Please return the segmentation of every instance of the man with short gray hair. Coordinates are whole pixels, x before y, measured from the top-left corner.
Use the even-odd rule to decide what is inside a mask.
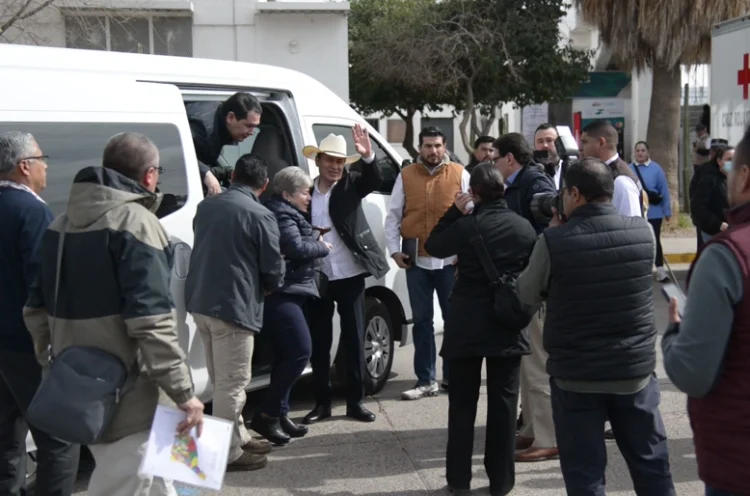
[[[42,369],[35,359],[33,344],[23,320],[23,307],[30,288],[38,272],[38,246],[48,226],[53,219],[53,214],[39,195],[46,185],[46,157],[31,134],[18,131],[0,133],[0,233],[0,278],[3,290],[0,299],[0,494],[14,496],[23,495],[26,475],[25,439],[29,429],[24,420],[24,415],[41,381]],[[37,495],[68,495],[72,493],[77,471],[79,447],[55,439],[31,426],[31,432],[37,448]]]
[[[88,496],[176,496],[172,482],[138,473],[158,402],[167,395],[187,416],[177,429],[183,434],[195,427],[200,437],[203,420],[203,404],[194,396],[193,385],[185,355],[178,342],[176,313],[170,289],[172,255],[167,234],[154,213],[160,201],[156,188],[160,172],[158,148],[141,133],[121,133],[111,137],[104,149],[102,167],[90,166],[79,171],[74,178],[65,213],[52,223],[42,239],[39,276],[31,288],[24,312],[25,321],[34,342],[37,360],[47,366],[49,346],[56,355],[71,346],[89,346],[113,354],[126,365],[134,379],[132,387],[122,394],[112,419],[100,440],[89,448],[96,462],[88,489]],[[56,288],[59,240],[65,233],[61,256],[59,292]],[[49,332],[52,320],[55,324],[54,336]],[[48,296],[57,294],[53,302]]]

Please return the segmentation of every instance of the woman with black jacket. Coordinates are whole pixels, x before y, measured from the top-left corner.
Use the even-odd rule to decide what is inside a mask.
[[[284,287],[265,297],[263,332],[271,333],[275,360],[270,383],[261,408],[251,421],[251,428],[276,445],[288,444],[290,437],[303,437],[307,432],[307,427],[295,425],[288,417],[288,399],[292,387],[303,371],[311,356],[311,337],[303,310],[306,299],[319,297],[316,279],[316,268],[319,259],[328,255],[331,245],[319,239],[309,221],[308,210],[311,199],[312,180],[305,171],[297,167],[287,167],[276,173],[273,182],[273,195],[264,205],[277,216],[280,235],[280,249],[286,264]]]
[[[510,273],[519,274],[526,265],[538,236],[529,221],[509,209],[504,198],[505,189],[502,174],[490,163],[481,163],[471,173],[470,194],[475,204],[473,211],[465,215],[461,210],[470,198],[459,197],[433,230],[425,245],[426,250],[432,257],[441,258],[458,255],[458,277],[451,296],[451,312],[446,327],[441,352],[443,359],[449,361],[451,369],[451,386],[449,390],[449,418],[446,475],[449,488],[456,494],[469,494],[472,466],[474,426],[481,382],[482,363],[486,358],[488,407],[484,464],[490,480],[491,495],[505,495],[511,491],[515,483],[514,456],[520,365],[521,357],[530,353],[528,338],[524,333],[504,328],[502,320],[496,318],[493,307],[494,291],[488,276],[483,268],[472,240],[479,235],[499,274]]]
[[[728,226],[726,221],[725,212],[728,208],[726,177],[731,169],[735,148],[725,145],[716,146],[716,153],[713,159],[700,167],[700,175],[694,194],[691,198],[691,211],[693,219],[700,231],[704,242],[720,232],[724,231]]]

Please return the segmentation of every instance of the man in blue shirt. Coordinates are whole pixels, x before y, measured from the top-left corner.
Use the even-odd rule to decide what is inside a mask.
[[[42,371],[36,359],[31,337],[24,323],[22,312],[28,293],[28,289],[36,277],[39,263],[37,249],[45,231],[53,219],[53,214],[39,195],[46,186],[46,158],[31,134],[13,131],[0,134],[0,232],[4,233],[0,240],[0,365],[0,495],[19,496],[25,494],[25,441],[28,429],[23,417],[41,381]],[[36,494],[40,496],[65,496],[71,494],[77,473],[79,447],[59,441],[32,427],[31,432],[37,447],[37,483]]]

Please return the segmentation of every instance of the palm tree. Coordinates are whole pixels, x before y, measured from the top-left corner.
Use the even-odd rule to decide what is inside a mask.
[[[623,70],[642,71],[650,68],[653,75],[653,84],[647,136],[653,159],[664,167],[673,200],[673,208],[676,212],[679,204],[678,197],[678,150],[680,121],[681,65],[710,62],[711,29],[717,23],[740,16],[750,11],[748,0],[575,0],[575,5],[581,12],[584,20],[598,27],[601,38]]]

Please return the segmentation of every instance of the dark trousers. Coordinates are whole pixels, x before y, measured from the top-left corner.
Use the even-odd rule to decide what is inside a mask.
[[[568,494],[579,496],[605,496],[605,473],[607,457],[603,431],[605,420],[609,419],[617,445],[628,466],[636,495],[641,496],[671,496],[676,495],[671,475],[665,429],[659,411],[660,393],[657,379],[652,375],[648,385],[636,394],[627,395],[605,394],[585,394],[566,391],[557,386],[555,380],[551,377],[551,399],[562,473]]]
[[[656,254],[655,263],[656,267],[663,267],[664,263],[663,252],[660,233],[663,219],[659,218],[657,219],[648,219],[648,221],[651,225],[653,229],[655,237],[656,243]]]
[[[40,383],[42,371],[33,353],[20,353],[0,350],[0,496],[17,496],[25,494],[26,460],[25,438],[29,430],[22,415],[28,407]],[[31,426],[31,432],[37,448],[37,471],[36,496],[67,496],[72,494],[77,473],[80,447],[57,440]]]
[[[272,417],[285,416],[289,413],[289,395],[294,384],[302,373],[310,358],[312,345],[310,333],[303,309],[306,300],[306,296],[278,293],[273,293],[266,297],[264,305],[264,319],[263,332],[270,332],[273,346],[274,362],[270,384],[265,396],[262,407],[262,412]]]
[[[322,405],[330,405],[332,401],[332,388],[330,380],[331,352],[333,337],[333,324],[334,304],[340,318],[340,335],[339,346],[343,346],[346,358],[347,405],[352,406],[359,404],[364,399],[364,387],[363,383],[364,369],[365,299],[365,274],[355,277],[328,282],[326,293],[323,298],[311,301],[309,305],[309,312],[312,341],[312,363],[316,402]]]
[[[714,488],[710,486],[706,485],[705,490],[705,496],[740,496],[733,493],[719,489]]]
[[[696,227],[697,237],[697,249],[699,250],[703,247],[704,241],[703,234],[700,228]]]
[[[520,357],[509,358],[487,357],[487,396],[488,406],[486,424],[486,437],[484,455],[484,463],[493,493],[508,494],[514,486],[515,478],[514,459],[516,424],[516,413],[519,391]],[[455,358],[450,361],[451,379],[449,393],[448,439],[446,463],[446,477],[449,485],[457,489],[469,489],[472,476],[472,463],[474,431],[484,357]]]
[[[434,317],[434,294],[437,293],[444,323],[447,321],[450,309],[449,299],[455,282],[455,266],[449,265],[442,269],[430,270],[415,266],[409,268],[406,272],[407,286],[414,323],[413,330],[414,352],[414,369],[417,380],[419,386],[428,385],[436,381],[436,365],[437,353],[435,340]],[[442,373],[444,382],[449,379],[448,365],[444,360]]]

